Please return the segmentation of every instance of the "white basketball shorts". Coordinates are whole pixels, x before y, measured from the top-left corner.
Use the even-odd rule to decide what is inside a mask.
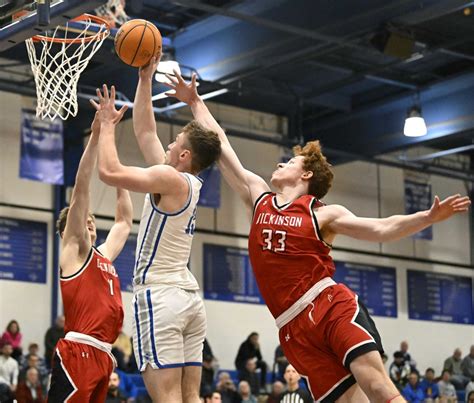
[[[168,285],[160,285],[137,291],[134,295],[133,302],[134,324],[133,342],[135,356],[139,370],[144,371],[148,365],[155,369],[172,368],[188,366],[201,366],[203,345],[206,332],[206,315],[203,301],[197,291],[191,291]]]

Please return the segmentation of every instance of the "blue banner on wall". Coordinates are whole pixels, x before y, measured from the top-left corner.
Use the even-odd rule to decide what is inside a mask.
[[[205,207],[218,208],[220,207],[221,175],[219,170],[216,164],[214,164],[202,172],[198,175],[203,179],[203,185],[200,192],[200,197],[198,203],[198,205]]]
[[[426,182],[422,182],[405,179],[404,188],[405,186],[405,210],[406,214],[412,214],[423,210],[427,210],[431,208],[432,200],[432,195],[431,184]],[[413,238],[418,239],[433,240],[432,226],[430,226],[412,236]]]
[[[64,181],[63,150],[63,122],[59,119],[52,121],[47,119],[43,120],[36,117],[34,112],[22,109],[21,131],[20,177],[52,184],[62,185]]]
[[[343,283],[357,294],[371,315],[397,318],[397,298],[396,269],[391,267],[386,267],[361,264],[357,264],[335,261],[336,269],[334,280],[339,283]]]
[[[473,291],[472,278],[439,273],[435,273],[412,270],[407,270],[407,277],[408,299],[408,314],[410,319],[466,324],[474,324]]]
[[[0,280],[10,280],[39,283],[46,283],[47,234],[47,223],[0,217]]]
[[[119,276],[122,291],[129,292],[133,291],[132,281],[133,279],[133,273],[135,262],[135,254],[137,239],[137,234],[130,233],[128,238],[120,254],[115,260],[113,264]],[[102,230],[97,230],[97,239],[96,244],[99,246],[104,243],[108,234],[108,231]]]
[[[225,246],[209,244],[203,244],[204,299],[260,304],[264,303],[257,286],[250,262],[247,249]]]

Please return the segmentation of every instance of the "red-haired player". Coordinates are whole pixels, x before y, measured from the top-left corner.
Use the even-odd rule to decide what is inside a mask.
[[[368,241],[381,242],[394,240],[411,235],[437,222],[447,219],[457,213],[468,211],[470,199],[456,194],[441,201],[436,197],[431,209],[408,215],[398,215],[380,219],[358,217],[341,205],[325,205],[319,201],[329,191],[333,175],[317,141],[308,142],[304,147],[294,147],[295,156],[286,163],[280,163],[272,174],[271,183],[278,191],[273,193],[263,179],[243,167],[222,129],[215,120],[196,91],[196,77],[187,85],[176,71],[170,86],[176,93],[168,93],[191,106],[195,120],[219,134],[222,150],[219,166],[226,180],[253,213],[249,238],[249,254],[256,279],[261,293],[278,326],[281,346],[288,360],[307,381],[314,399],[319,402],[353,402],[362,403],[367,401],[396,403],[405,401],[386,374],[381,357],[382,348],[378,332],[366,309],[351,290],[342,284],[336,284],[332,279],[335,269],[330,253],[332,243],[337,235],[341,234]]]

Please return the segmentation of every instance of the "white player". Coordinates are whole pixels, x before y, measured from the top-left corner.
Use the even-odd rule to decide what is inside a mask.
[[[142,372],[147,389],[154,402],[199,402],[203,342],[206,330],[206,317],[203,303],[198,293],[199,286],[187,266],[189,259],[196,217],[196,207],[202,182],[196,175],[220,157],[220,142],[217,134],[206,129],[196,122],[190,122],[169,146],[166,153],[156,134],[156,128],[151,99],[151,82],[159,60],[155,60],[149,66],[140,69],[140,78],[137,90],[133,115],[134,129],[141,150],[149,167],[143,168],[122,165],[118,157],[114,139],[114,111],[115,91],[112,86],[110,98],[107,87],[103,86],[103,96],[98,89],[100,105],[96,105],[101,122],[101,137],[99,143],[99,176],[106,184],[116,184],[133,191],[146,193],[137,244],[136,264],[134,274],[134,348],[139,368]]]

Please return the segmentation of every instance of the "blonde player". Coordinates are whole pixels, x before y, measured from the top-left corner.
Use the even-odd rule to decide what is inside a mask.
[[[196,122],[189,122],[165,151],[156,134],[156,126],[151,104],[151,82],[158,61],[154,60],[153,64],[141,69],[133,116],[134,128],[140,148],[150,168],[126,167],[119,161],[114,139],[115,125],[113,119],[115,91],[113,86],[109,97],[108,89],[104,86],[102,95],[98,90],[100,103],[98,107],[102,133],[99,143],[99,177],[105,182],[146,194],[137,243],[136,263],[134,274],[134,348],[139,368],[142,372],[147,389],[154,402],[199,402],[199,389],[201,374],[203,342],[206,330],[206,319],[203,302],[198,293],[199,286],[187,266],[189,259],[196,217],[196,207],[202,182],[197,174],[218,159],[220,155],[220,142],[217,133],[205,129]]]

